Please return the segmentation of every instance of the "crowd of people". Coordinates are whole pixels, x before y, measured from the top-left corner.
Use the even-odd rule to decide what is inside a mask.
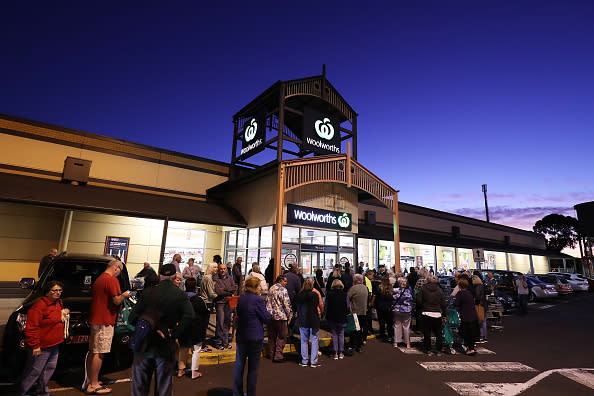
[[[134,349],[131,392],[135,396],[148,395],[150,384],[154,379],[156,395],[172,395],[172,376],[200,378],[199,364],[201,352],[210,352],[207,330],[211,313],[215,315],[215,335],[210,341],[211,346],[222,351],[232,349],[229,333],[233,298],[236,315],[236,354],[233,395],[244,395],[244,372],[247,367],[247,395],[255,395],[260,359],[267,330],[270,360],[275,363],[287,362],[283,352],[286,344],[291,341],[300,352],[299,367],[320,367],[319,329],[328,330],[332,339],[330,355],[333,360],[343,359],[346,354],[361,353],[373,328],[374,319],[379,323],[378,338],[397,347],[411,348],[411,328],[422,332],[424,353],[440,355],[443,351],[443,328],[451,298],[461,320],[459,329],[467,355],[476,355],[475,343],[487,339],[485,315],[487,308],[486,296],[494,291],[496,284],[492,276],[484,283],[480,273],[455,273],[456,285],[451,295],[445,296],[436,276],[426,269],[410,268],[407,274],[380,266],[377,270],[363,270],[362,262],[356,274],[346,265],[336,264],[326,280],[321,269],[316,270],[315,276],[304,278],[297,266],[291,266],[273,281],[273,258],[263,275],[256,263],[244,277],[240,257],[234,265],[222,263],[220,255],[215,255],[203,272],[193,259],[189,259],[185,268],[180,271],[181,255],[175,254],[171,263],[162,265],[157,274],[147,262],[137,276],[144,278],[145,287],[138,295],[129,317],[130,324],[144,323],[149,330],[139,347]],[[22,384],[23,394],[48,394],[47,384],[56,366],[59,345],[64,339],[68,313],[60,298],[63,286],[59,281],[46,283],[45,295],[30,309],[26,333],[29,354]],[[130,294],[129,290],[122,293],[117,277],[124,266],[119,260],[112,260],[93,285],[90,318],[89,350],[85,365],[85,378],[81,388],[85,394],[107,394],[113,390],[99,379],[104,354],[110,353],[116,316],[120,305]],[[519,278],[519,289],[526,286]],[[191,351],[190,369],[186,364]],[[436,340],[432,346],[432,334]]]

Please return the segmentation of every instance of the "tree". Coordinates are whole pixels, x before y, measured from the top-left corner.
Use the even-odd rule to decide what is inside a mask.
[[[574,248],[578,240],[578,234],[577,230],[578,220],[570,216],[565,216],[558,214],[549,214],[534,224],[533,231],[544,236],[546,240],[546,245],[547,249],[559,252],[565,248],[568,247]]]

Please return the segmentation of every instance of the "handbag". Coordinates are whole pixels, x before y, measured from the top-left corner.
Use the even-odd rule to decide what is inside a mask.
[[[483,306],[481,305],[475,305],[475,308],[479,319],[479,323],[480,323],[484,322],[485,318],[485,311]]]

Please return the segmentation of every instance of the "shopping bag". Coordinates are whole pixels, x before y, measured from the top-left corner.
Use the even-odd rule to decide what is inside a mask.
[[[443,327],[444,339],[445,346],[446,345],[452,345],[454,341],[453,333],[451,329],[451,328],[446,325],[446,326]]]
[[[347,320],[345,331],[346,332],[348,333],[356,331],[360,331],[360,325],[358,319],[357,314],[348,314],[346,318]]]
[[[475,308],[479,319],[479,323],[480,323],[484,322],[485,318],[485,311],[483,306],[481,305],[475,305]]]
[[[448,321],[448,326],[452,328],[458,328],[460,325],[460,320],[458,312],[454,309],[450,309],[448,312],[448,316],[447,323]]]
[[[117,315],[114,330],[115,334],[124,334],[134,332],[136,326],[129,324],[129,316],[132,309],[132,305],[126,297],[122,303]]]

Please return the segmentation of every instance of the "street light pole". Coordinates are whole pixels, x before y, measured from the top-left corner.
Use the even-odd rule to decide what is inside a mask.
[[[489,217],[488,205],[487,200],[487,184],[483,184],[482,186],[482,190],[484,194],[485,205],[486,215],[486,221],[489,222],[490,222]]]

